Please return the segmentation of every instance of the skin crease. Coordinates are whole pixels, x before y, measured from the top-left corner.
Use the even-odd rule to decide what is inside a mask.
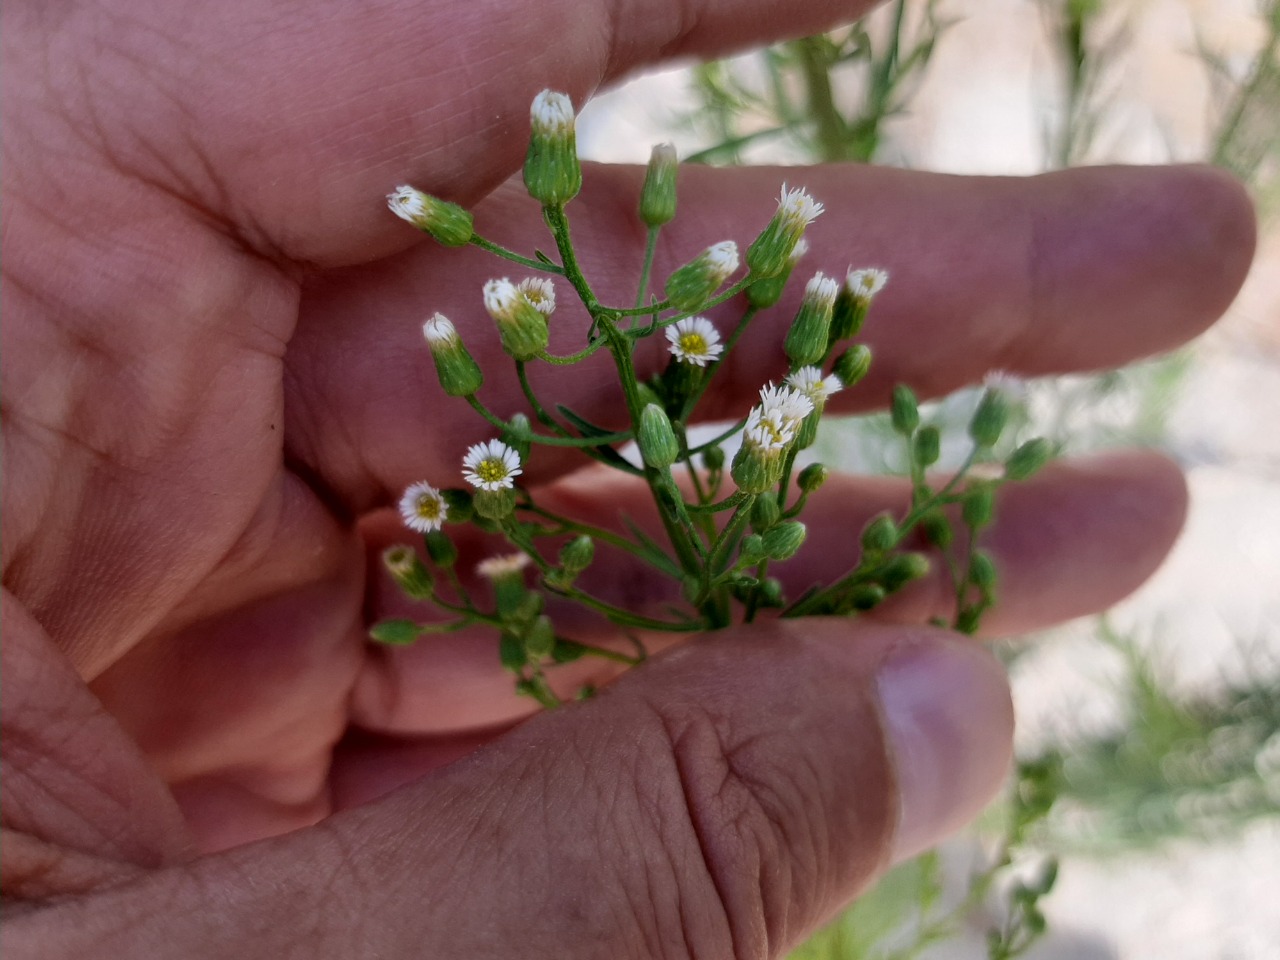
[[[583,956],[774,956],[863,887],[890,858],[905,761],[885,743],[891,723],[877,685],[893,665],[946,656],[991,706],[958,817],[995,790],[1008,746],[1007,690],[979,650],[914,625],[946,608],[936,582],[890,604],[877,624],[764,625],[685,645],[618,682],[596,701],[512,726],[530,711],[495,665],[491,638],[468,635],[399,652],[370,649],[365,625],[397,604],[374,561],[395,532],[384,511],[409,481],[454,476],[463,450],[489,433],[437,387],[418,328],[435,309],[453,318],[487,373],[485,401],[501,410],[519,400],[476,305],[495,264],[472,251],[443,251],[385,212],[381,196],[403,181],[474,207],[482,232],[526,249],[539,217],[516,181],[533,94],[549,85],[582,100],[599,86],[669,56],[706,56],[823,28],[859,12],[845,4],[718,0],[592,4],[498,0],[464,4],[243,2],[215,6],[113,1],[7,4],[4,12],[3,441],[2,883],[5,956],[364,956],[562,954],[569,943]],[[839,276],[849,263],[885,266],[892,276],[866,332],[877,361],[867,382],[832,405],[845,410],[879,407],[896,381],[933,396],[1000,368],[1028,375],[1108,366],[1185,342],[1222,314],[1253,257],[1253,213],[1237,184],[1209,169],[1089,169],[1018,181],[831,166],[804,170],[804,184],[829,210],[811,229],[808,268]],[[1186,494],[1175,466],[1151,454],[1058,465],[1006,497],[990,545],[1006,572],[992,636],[1046,625],[1114,603],[1158,565],[1181,525]],[[682,171],[681,217],[662,235],[657,278],[714,241],[752,238],[792,170]],[[629,218],[642,170],[591,166],[571,215],[586,267],[607,297],[625,299],[643,239]],[[848,566],[841,550],[868,517],[905,496],[899,483],[835,477],[807,515],[817,547],[784,568],[797,584]],[[523,477],[549,502],[608,524],[639,495],[549,455]],[[707,413],[742,410],[777,369],[783,320],[760,326],[729,367]],[[617,415],[602,365],[554,384],[588,418]],[[602,590],[650,591],[621,565],[601,565]],[[573,344],[582,318],[563,306],[554,335]],[[612,672],[584,665],[560,679],[566,689]],[[525,878],[550,870],[562,884],[530,891]]]

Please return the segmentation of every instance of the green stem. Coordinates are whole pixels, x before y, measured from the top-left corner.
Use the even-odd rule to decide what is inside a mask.
[[[560,529],[556,531],[549,531],[548,535],[564,533],[584,534],[630,554],[669,575],[680,576],[681,572],[679,566],[666,557],[666,564],[658,562],[651,552],[646,550],[624,537],[606,529],[573,520],[536,505],[531,502],[517,505],[517,509],[524,510],[559,525]]]
[[[644,306],[648,291],[649,282],[656,251],[657,241],[661,229],[661,225],[649,226],[647,233],[646,245],[640,278],[635,303],[636,309]]]
[[[703,629],[703,625],[696,621],[665,621],[646,617],[607,602],[587,593],[576,587],[558,588],[547,585],[549,591],[572,600],[603,614],[612,622],[622,625],[667,632],[693,632]]]
[[[711,439],[692,448],[687,452],[692,456],[720,443],[742,430],[746,422],[746,418],[743,418],[721,433]]]
[[[551,446],[577,448],[586,450],[591,448],[626,442],[632,439],[633,435],[632,431],[622,431],[589,437],[555,437],[531,432],[528,436],[520,439],[527,439],[531,442]],[[470,405],[488,421],[493,425],[503,430],[510,430],[510,424],[494,413],[473,395],[466,397]]]
[[[662,320],[658,321],[640,330],[627,332],[634,339],[647,336],[659,329],[667,327],[725,302],[742,292],[753,281],[749,273],[717,296],[703,303],[694,311],[683,312]],[[649,312],[647,308],[641,312]],[[623,311],[624,314],[631,311]]]
[[[570,235],[569,223],[562,206],[549,206],[543,208],[544,218],[556,242],[563,264],[563,273],[573,286],[584,304],[595,320],[595,314],[600,310],[600,305],[578,263]]]
[[[556,635],[556,642],[571,646],[582,651],[584,655],[596,657],[602,659],[625,664],[634,667],[643,663],[645,658],[626,654],[563,637]]]
[[[543,351],[538,354],[538,358],[550,364],[563,366],[575,364],[591,356],[606,344],[606,340],[602,337],[593,341],[581,351],[568,355],[553,355]]]
[[[563,276],[564,270],[560,267],[543,261],[525,257],[474,234],[469,242],[474,245],[504,259],[538,270]]]
[[[570,437],[570,433],[553,418],[538,399],[528,379],[526,362],[518,360],[516,364],[517,373],[521,388],[534,413],[537,420],[562,437]]]

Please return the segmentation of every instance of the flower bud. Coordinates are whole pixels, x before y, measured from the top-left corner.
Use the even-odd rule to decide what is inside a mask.
[[[529,661],[540,661],[551,655],[555,646],[555,636],[554,629],[549,618],[545,614],[536,617],[525,632],[524,637],[524,647]]]
[[[965,523],[976,530],[988,525],[992,520],[994,512],[994,489],[988,484],[980,484],[972,487],[963,494],[962,501],[962,517]]]
[[[870,610],[879,605],[886,598],[886,590],[880,584],[861,584],[852,591],[849,598],[849,604],[854,610],[865,611]]]
[[[990,448],[996,444],[1007,422],[1008,416],[1008,402],[1003,392],[996,389],[986,389],[983,394],[969,424],[968,431],[970,436],[979,447]]]
[[[636,440],[644,462],[651,467],[661,469],[669,468],[679,457],[679,446],[669,419],[661,407],[656,404],[647,404],[642,412]]]
[[[802,189],[787,190],[784,184],[776,213],[764,230],[749,247],[746,258],[750,272],[758,278],[772,277],[782,273],[809,223],[823,212],[823,206]]]
[[[874,269],[849,270],[834,307],[830,336],[832,344],[857,335],[865,320],[873,297],[881,290],[889,277],[886,271]]]
[[[431,235],[443,245],[452,247],[463,246],[469,242],[473,234],[473,219],[470,213],[458,205],[441,200],[407,185],[403,185],[387,196],[388,207],[396,215]]]
[[[641,193],[639,213],[642,222],[651,227],[661,226],[671,221],[675,215],[677,194],[676,183],[678,164],[676,150],[671,143],[663,143],[653,147]]]
[[[930,563],[922,553],[908,552],[895,555],[888,562],[879,574],[878,579],[882,587],[888,592],[893,592],[911,581],[920,579],[927,575],[930,569]]]
[[[954,539],[954,532],[951,524],[945,515],[940,512],[930,512],[921,518],[920,524],[922,532],[928,542],[938,547],[943,548],[950,546]]]
[[[861,541],[864,550],[871,552],[883,552],[891,549],[897,544],[899,537],[899,531],[896,523],[888,513],[882,513],[871,520],[863,530]]]
[[[849,348],[839,357],[834,365],[833,370],[843,384],[847,387],[854,385],[866,376],[871,364],[872,356],[870,349],[864,345],[859,344]]]
[[[487,311],[497,323],[503,348],[511,356],[517,360],[530,360],[546,349],[549,338],[546,316],[507,279],[487,281],[484,288],[484,304]]]
[[[807,284],[800,308],[784,342],[784,350],[793,368],[815,363],[825,357],[830,322],[837,289],[837,282],[818,272]]]
[[[526,414],[518,412],[512,416],[502,434],[502,439],[515,453],[521,462],[527,461],[531,451],[533,431],[531,422]]]
[[[994,563],[990,555],[983,551],[977,549],[970,558],[968,578],[970,582],[982,589],[984,593],[989,593],[995,588],[997,581],[997,571]]]
[[[798,486],[802,492],[811,494],[819,489],[828,479],[830,472],[826,466],[820,463],[813,463],[804,468],[798,476]]]
[[[575,576],[583,571],[592,563],[594,556],[594,542],[590,536],[580,535],[565,545],[559,553],[559,561],[561,568],[571,575]]]
[[[418,600],[427,599],[433,595],[433,584],[431,575],[414,550],[408,546],[398,545],[387,548],[382,555],[383,563],[388,572],[407,597]]]
[[[785,594],[781,581],[775,577],[767,577],[760,586],[759,601],[762,606],[773,608],[779,608],[785,605]]]
[[[410,620],[400,619],[384,620],[370,628],[368,635],[372,640],[386,645],[403,646],[414,643],[422,633],[418,624]]]
[[[730,275],[738,269],[739,257],[736,244],[732,241],[724,241],[708,248],[688,263],[676,269],[667,280],[665,287],[665,295],[672,308],[684,312],[696,309],[712,297]]]
[[[476,565],[476,573],[490,581],[493,587],[498,616],[506,623],[527,622],[539,609],[540,600],[535,593],[529,602],[530,593],[525,586],[524,571],[531,559],[523,551],[511,554],[492,556]]]
[[[1005,476],[1009,479],[1017,481],[1024,480],[1038,472],[1051,458],[1053,452],[1051,443],[1043,438],[1035,438],[1020,445],[1005,463]]]
[[[758,563],[766,558],[767,553],[763,538],[760,534],[753,533],[743,539],[739,549],[739,562],[745,565],[752,565]]]
[[[776,499],[771,496],[757,496],[752,504],[750,520],[752,529],[760,534],[778,522],[781,512]]]
[[[562,206],[578,194],[582,183],[582,173],[576,150],[575,118],[571,101],[565,94],[543,89],[531,104],[531,135],[523,171],[525,184],[530,195],[544,206]]]
[[[478,366],[463,344],[453,324],[438,311],[423,325],[423,334],[432,353],[438,377],[443,389],[449,396],[469,396],[475,393],[483,383],[483,376]]]
[[[441,490],[441,496],[447,506],[449,522],[454,523],[464,523],[470,520],[474,513],[474,508],[471,495],[468,491],[456,488]]]
[[[919,424],[918,402],[914,393],[910,388],[904,385],[898,385],[893,388],[891,404],[891,418],[893,429],[904,436],[910,436],[915,430]]]
[[[940,430],[934,426],[925,426],[918,430],[913,439],[913,455],[917,464],[923,467],[932,466],[940,457]]]
[[[747,287],[744,292],[749,303],[758,309],[764,309],[775,305],[780,299],[795,266],[808,250],[808,242],[801,238],[790,253],[781,272],[773,276],[756,280]]]
[[[780,561],[789,559],[799,550],[807,535],[806,525],[798,521],[790,520],[779,523],[762,534],[764,549],[770,559]]]
[[[442,568],[452,567],[456,562],[458,556],[456,547],[450,537],[439,530],[430,532],[425,535],[425,541],[429,557],[433,563]]]
[[[762,494],[771,490],[781,477],[781,465],[779,456],[768,450],[745,442],[739,449],[731,464],[730,473],[739,491],[750,494]]]
[[[701,455],[703,464],[706,469],[711,472],[718,472],[723,470],[725,459],[725,455],[723,449],[718,445],[713,445],[703,450]]]

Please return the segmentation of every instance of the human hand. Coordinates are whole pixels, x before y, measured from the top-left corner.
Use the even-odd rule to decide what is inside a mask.
[[[431,310],[469,319],[491,261],[425,244],[381,207],[382,194],[404,180],[471,206],[495,239],[527,236],[539,214],[506,178],[519,166],[532,93],[551,85],[582,99],[597,85],[645,63],[816,30],[851,12],[846,5],[708,1],[696,9],[555,3],[416,7],[387,0],[374,5],[105,5],[6,9],[4,431],[4,895],[29,907],[4,936],[29,955],[274,956],[300,944],[315,956],[776,954],[897,857],[928,844],[976,810],[998,783],[1009,746],[1008,698],[997,668],[978,651],[936,632],[865,623],[769,624],[689,646],[624,679],[599,698],[499,734],[525,712],[486,644],[462,637],[392,654],[364,644],[365,625],[388,601],[365,558],[387,535],[382,508],[412,479],[450,475],[480,427],[439,393],[417,331]],[[809,232],[815,268],[876,262],[894,274],[867,334],[878,363],[851,403],[875,403],[895,380],[936,395],[999,367],[1026,375],[1110,365],[1186,340],[1225,308],[1252,254],[1252,217],[1237,188],[1213,172],[1093,170],[1023,181],[950,178],[862,168],[811,168],[802,181],[830,210]],[[1179,527],[1184,495],[1176,471],[1159,458],[1131,455],[1055,469],[1007,496],[990,546],[1006,571],[993,633],[1043,625],[1110,604],[1152,570]],[[714,239],[750,236],[768,217],[782,170],[685,171],[680,219],[663,236],[667,268]],[[592,274],[629,284],[639,255],[628,224],[639,172],[595,167],[570,211]],[[812,557],[844,561],[843,540],[902,491],[883,481],[833,479],[810,509]],[[581,513],[614,514],[627,497],[545,459],[528,478]],[[761,330],[736,359],[722,403],[743,405],[776,370],[783,330]],[[587,415],[615,402],[605,380],[557,385]],[[898,605],[896,617],[922,622],[937,600],[925,587]],[[271,842],[194,860],[191,853],[276,836]],[[483,744],[467,763],[436,768]]]

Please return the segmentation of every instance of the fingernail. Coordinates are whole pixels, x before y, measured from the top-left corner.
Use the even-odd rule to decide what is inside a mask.
[[[970,642],[928,642],[892,654],[880,668],[877,679],[887,745],[896,775],[900,807],[893,849],[895,863],[932,847],[972,819],[1000,789],[1012,752],[1013,717],[1009,690],[1003,667],[985,650]]]

